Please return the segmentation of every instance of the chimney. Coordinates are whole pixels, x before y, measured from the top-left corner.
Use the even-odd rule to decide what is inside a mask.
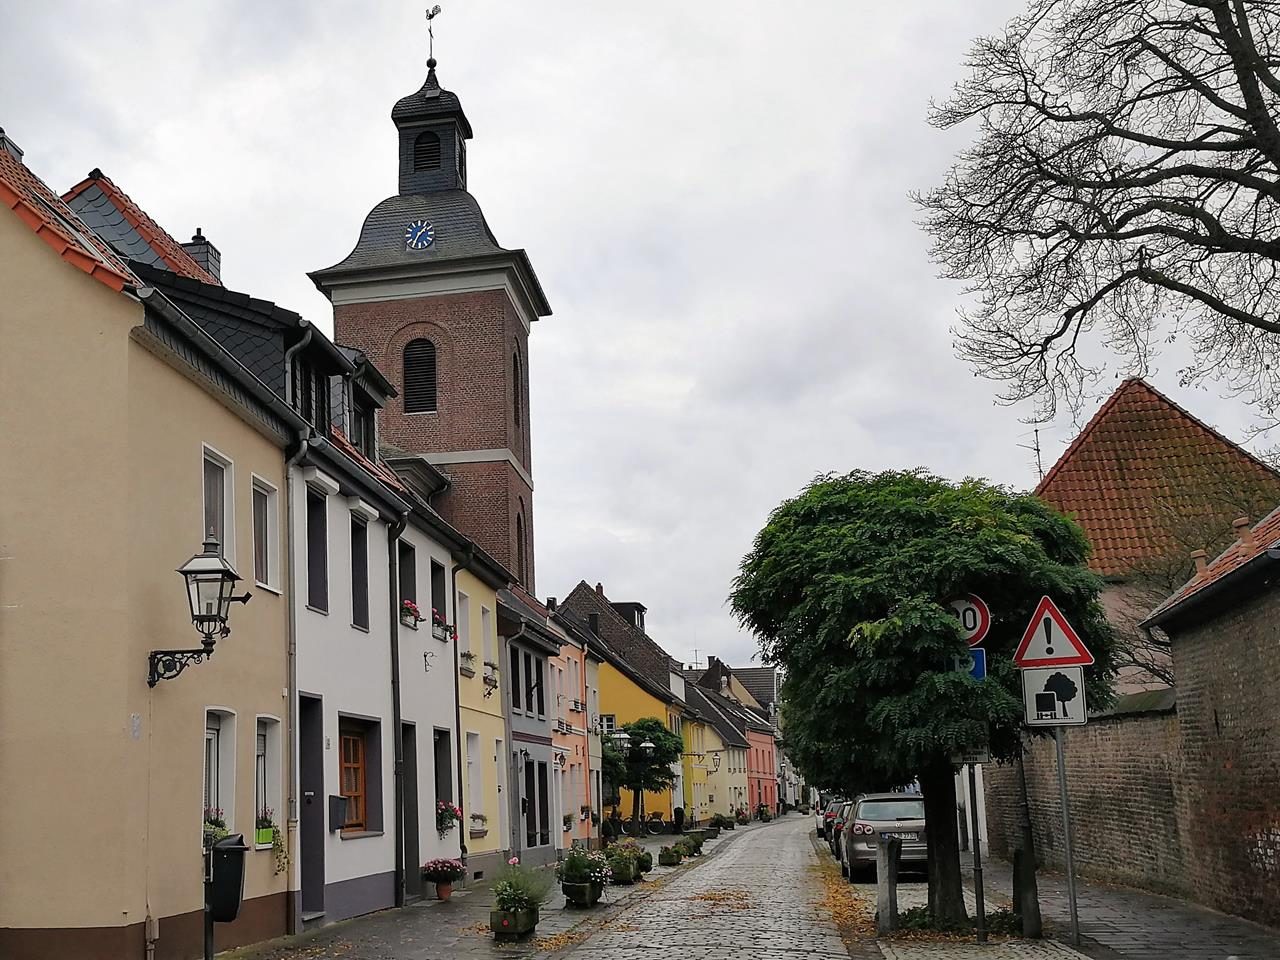
[[[1250,521],[1248,517],[1240,517],[1233,521],[1233,528],[1237,538],[1243,548],[1243,552],[1247,554],[1253,552],[1256,548],[1256,543]]]
[[[588,614],[588,626],[592,633],[599,636],[599,614],[594,612]]]
[[[4,129],[0,127],[0,148],[6,152],[16,161],[21,164],[23,160],[24,151],[6,135]]]
[[[546,606],[549,612],[555,613],[557,604],[557,599],[554,597],[549,597],[546,601]]]
[[[729,693],[729,681],[727,676],[721,675],[719,679],[719,690],[720,694],[727,697]]]
[[[1196,576],[1198,578],[1204,576],[1207,571],[1207,554],[1205,550],[1201,549],[1192,552],[1190,555],[1195,564]]]
[[[202,228],[197,227],[197,231],[190,242],[182,244],[184,249],[198,265],[211,275],[216,282],[220,284],[220,252],[202,233]]]
[[[595,589],[596,593],[601,596],[604,596],[604,592],[603,587],[601,582],[597,582]]]

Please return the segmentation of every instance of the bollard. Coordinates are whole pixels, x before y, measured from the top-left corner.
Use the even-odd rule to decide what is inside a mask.
[[[890,932],[898,927],[897,888],[898,868],[902,843],[900,839],[881,834],[877,846],[877,933],[882,935]]]

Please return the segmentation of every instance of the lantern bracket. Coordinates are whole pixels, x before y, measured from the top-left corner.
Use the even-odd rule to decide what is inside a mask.
[[[148,687],[154,688],[160,680],[175,679],[190,665],[202,662],[210,658],[213,652],[213,644],[193,649],[163,650],[150,651],[149,658]]]

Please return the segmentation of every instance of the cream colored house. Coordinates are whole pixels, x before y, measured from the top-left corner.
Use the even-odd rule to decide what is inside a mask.
[[[0,830],[0,957],[187,958],[200,954],[204,810],[219,807],[228,829],[249,840],[243,905],[238,921],[216,928],[218,949],[284,933],[289,927],[289,862],[294,847],[287,817],[289,690],[285,530],[285,451],[305,423],[161,295],[149,288],[22,162],[22,152],[0,133],[0,487],[0,781],[5,785],[5,828]],[[213,656],[149,687],[149,652],[159,649],[201,647],[178,568],[198,551],[211,526],[251,601],[230,607],[230,635],[217,640]],[[267,807],[281,830],[282,850],[254,843],[255,815]]]

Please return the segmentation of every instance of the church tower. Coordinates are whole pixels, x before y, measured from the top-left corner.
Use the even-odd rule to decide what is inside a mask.
[[[375,206],[366,219],[354,249],[342,262],[309,275],[333,305],[336,342],[362,350],[400,392],[380,413],[381,441],[427,460],[448,477],[451,486],[433,502],[445,518],[511,570],[530,592],[534,591],[532,481],[528,395],[528,337],[534,321],[552,312],[525,251],[500,247],[466,185],[466,145],[473,133],[457,95],[440,87],[432,57],[424,86],[397,102],[391,115],[398,132],[398,192]]]

